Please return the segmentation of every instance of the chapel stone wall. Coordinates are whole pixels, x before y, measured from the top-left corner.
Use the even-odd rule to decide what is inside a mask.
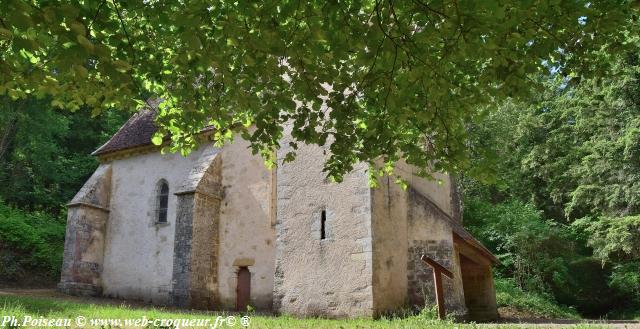
[[[176,231],[174,241],[173,276],[172,281],[171,304],[178,306],[200,309],[219,309],[218,278],[217,271],[220,247],[219,242],[219,231],[221,188],[221,158],[217,151],[201,156],[201,160],[196,164],[183,184],[176,193],[177,197]]]
[[[353,171],[345,176],[342,183],[331,183],[322,171],[327,149],[318,146],[300,145],[297,151],[297,160],[283,164],[283,158],[290,149],[286,139],[280,144],[284,147],[278,151],[277,190],[277,242],[274,299],[274,309],[282,313],[303,316],[356,317],[373,315],[372,249],[371,234],[371,193],[368,185],[367,166],[363,164],[357,165]],[[322,240],[323,222],[325,238]]]
[[[217,264],[217,275],[220,308],[235,309],[237,300],[238,272],[241,267],[247,267],[250,274],[250,292],[249,305],[258,310],[272,310],[275,263],[275,206],[273,197],[274,180],[273,171],[265,166],[264,161],[259,155],[252,154],[247,141],[237,137],[232,143],[225,145],[221,151],[221,194],[219,232],[219,258]]]
[[[445,305],[448,313],[453,313],[461,317],[466,314],[466,310],[459,258],[454,246],[452,228],[449,221],[446,217],[451,215],[446,213],[428,198],[418,191],[410,187],[407,191],[408,203],[408,260],[407,264],[408,298],[410,304],[420,308],[424,306],[436,305],[433,277],[433,270],[419,259],[422,255],[426,255],[450,270],[454,275],[453,279],[442,277]]]
[[[145,301],[157,304],[170,304],[172,299],[175,237],[178,229],[178,214],[184,207],[176,193],[182,191],[187,181],[199,182],[202,171],[196,168],[203,167],[206,171],[208,161],[215,157],[216,149],[211,145],[205,145],[186,156],[170,153],[166,154],[156,151],[110,160],[112,168],[111,204],[109,220],[106,229],[106,238],[102,278],[104,295],[111,297]],[[158,191],[161,182],[166,182],[169,188],[167,219],[166,223],[158,223]]]

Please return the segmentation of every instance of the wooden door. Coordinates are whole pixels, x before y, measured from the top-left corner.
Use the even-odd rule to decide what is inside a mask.
[[[250,296],[251,274],[247,267],[243,266],[244,267],[240,267],[237,273],[237,288],[236,290],[237,296],[236,311],[246,311],[249,304]]]

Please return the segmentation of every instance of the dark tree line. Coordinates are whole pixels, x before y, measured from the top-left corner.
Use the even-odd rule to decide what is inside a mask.
[[[1,96],[0,101],[0,285],[23,285],[31,287],[52,286],[58,281],[63,249],[66,218],[65,205],[74,195],[98,165],[97,160],[89,154],[107,140],[126,118],[126,112],[105,112],[98,117],[92,117],[87,108],[72,113],[53,109],[48,99],[38,100],[32,97],[16,100]]]
[[[13,101],[7,97],[1,97],[0,103],[0,199],[9,204],[27,210],[45,210],[55,215],[61,212],[65,203],[70,200],[97,165],[97,160],[89,154],[105,141],[116,131],[126,118],[127,112],[106,112],[94,118],[88,110],[79,110],[74,113],[52,109],[50,101],[27,98]]]
[[[496,184],[487,186],[470,179],[466,179],[465,222],[502,258],[501,275],[513,278],[522,288],[549,293],[559,302],[575,306],[584,313],[601,316],[613,310],[639,309],[640,296],[640,62],[637,53],[620,60],[611,76],[580,80],[554,74],[543,77],[545,88],[530,101],[507,101],[480,123],[470,129],[475,149],[493,160]]]

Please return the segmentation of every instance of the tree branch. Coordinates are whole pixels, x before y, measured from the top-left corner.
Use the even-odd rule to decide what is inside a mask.
[[[413,0],[414,2],[422,6],[429,11],[438,15],[444,18],[450,18],[443,12],[439,11],[432,8],[428,5],[419,0]]]
[[[136,53],[126,28],[124,21],[116,3],[115,0],[112,1],[126,38],[132,53],[133,59],[133,66],[137,65],[137,60]],[[131,79],[133,83],[139,92],[143,90],[140,86],[138,82],[132,74],[130,74]],[[151,109],[153,109],[153,105],[149,103],[148,99],[145,98],[144,101],[147,106]]]
[[[137,62],[135,50],[131,41],[128,33],[123,19],[119,9],[115,0],[111,0],[113,4],[122,27],[126,38],[132,53],[134,64]]]
[[[389,78],[389,82],[387,86],[387,93],[385,97],[385,101],[384,108],[386,111],[387,107],[388,97],[389,97],[391,90],[391,85],[393,82],[394,75],[396,66],[398,51],[398,47],[395,47],[394,59],[391,72],[390,73]]]
[[[96,12],[92,20],[88,26],[87,25],[87,30],[90,31],[91,27],[96,20],[102,7],[106,2],[106,0],[103,0],[98,7]]]

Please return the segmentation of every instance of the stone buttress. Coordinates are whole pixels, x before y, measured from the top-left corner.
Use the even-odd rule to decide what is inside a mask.
[[[68,213],[61,278],[58,288],[64,293],[83,296],[97,296],[102,294],[101,277],[103,262],[105,239],[105,229],[109,216],[109,210],[112,166],[102,163],[68,205]]]
[[[174,245],[174,252],[171,305],[201,309],[212,309],[216,308],[218,298],[217,293],[218,281],[217,274],[219,247],[219,231],[222,166],[220,157],[216,152],[204,154],[192,171],[183,185],[175,194],[178,196]]]

